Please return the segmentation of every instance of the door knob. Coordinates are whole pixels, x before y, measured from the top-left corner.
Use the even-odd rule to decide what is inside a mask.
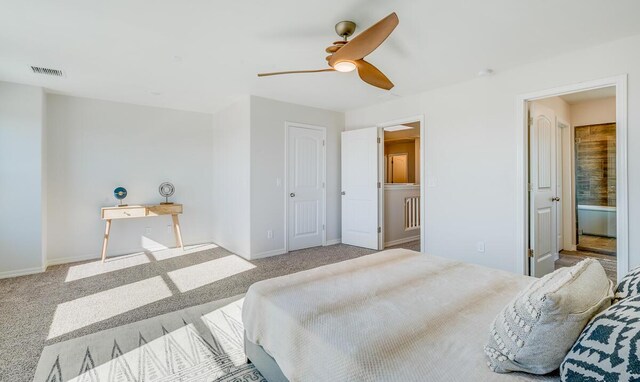
[[[555,201],[560,201],[560,198],[558,197],[554,197],[550,200]]]
[[[290,193],[290,197],[295,197],[295,193]]]
[[[346,195],[346,192],[344,191],[342,191],[341,194],[342,195],[344,195],[342,196]]]

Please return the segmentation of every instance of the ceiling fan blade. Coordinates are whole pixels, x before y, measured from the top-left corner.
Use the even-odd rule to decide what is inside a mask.
[[[361,60],[354,61],[361,79],[369,84],[382,89],[389,90],[395,86],[381,71],[371,64],[361,59]]]
[[[328,72],[335,71],[335,69],[331,68],[327,68],[329,69],[308,70],[288,71],[278,72],[264,73],[260,73],[259,72],[258,77],[272,76],[277,75],[290,74],[307,73]]]
[[[399,23],[398,15],[394,12],[389,15],[378,22],[352,39],[332,56],[328,62],[331,66],[340,61],[355,61],[363,58],[375,50],[393,31]]]

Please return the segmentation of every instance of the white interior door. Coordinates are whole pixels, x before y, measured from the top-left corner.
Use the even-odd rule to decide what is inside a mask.
[[[368,128],[343,132],[341,148],[342,168],[342,243],[357,246],[375,249],[379,249],[379,234],[378,229],[379,225],[378,172],[378,127]]]
[[[556,134],[557,126],[553,110],[538,104],[533,104],[530,109],[529,142],[529,171],[530,193],[529,197],[530,209],[530,248],[533,252],[530,261],[530,275],[540,277],[553,271],[555,267],[555,256],[557,252],[556,177],[557,168],[556,163]]]
[[[324,245],[324,216],[325,212],[324,189],[325,185],[324,172],[324,164],[325,160],[324,147],[325,132],[321,129],[301,127],[289,125],[288,130],[288,167],[287,182],[288,202],[288,250],[294,250]]]

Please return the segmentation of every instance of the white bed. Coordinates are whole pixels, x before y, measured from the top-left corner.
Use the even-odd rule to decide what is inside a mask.
[[[278,370],[263,370],[265,375],[280,375],[291,381],[504,381],[559,380],[557,376],[534,376],[520,373],[496,374],[488,369],[483,349],[488,337],[488,327],[499,311],[522,289],[531,282],[532,278],[401,249],[395,249],[256,283],[249,288],[244,302],[243,315],[248,356],[258,368]],[[266,364],[257,358],[272,359]]]

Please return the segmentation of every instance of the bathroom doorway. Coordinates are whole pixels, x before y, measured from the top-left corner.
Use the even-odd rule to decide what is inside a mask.
[[[421,251],[421,184],[420,180],[421,158],[421,120],[405,122],[383,127],[382,132],[383,169],[381,189],[382,199],[382,214],[381,235],[384,248],[395,247],[401,247]]]
[[[586,258],[594,258],[600,261],[608,275],[615,282],[617,278],[617,173],[616,86],[610,86],[532,100],[528,102],[529,122],[528,135],[529,169],[529,254],[531,275],[540,277],[558,268],[573,265]]]

